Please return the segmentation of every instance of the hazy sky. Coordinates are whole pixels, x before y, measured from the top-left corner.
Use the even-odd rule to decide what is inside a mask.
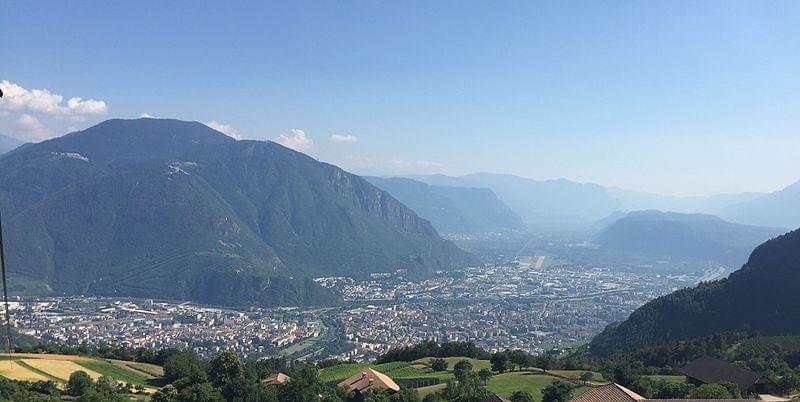
[[[428,1],[334,1],[216,4],[209,2],[56,2],[0,1],[0,80],[7,95],[0,104],[0,133],[28,140],[40,140],[113,117],[132,118],[144,114],[205,122],[245,138],[277,140],[355,172],[375,174],[501,172],[539,179],[560,177],[655,192],[681,194],[776,190],[800,179],[800,1],[648,1],[452,2]]]

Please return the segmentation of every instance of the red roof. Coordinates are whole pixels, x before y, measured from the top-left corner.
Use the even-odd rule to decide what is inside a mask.
[[[645,398],[633,391],[625,387],[615,383],[609,384],[589,389],[569,401],[572,402],[634,402],[643,401]]]

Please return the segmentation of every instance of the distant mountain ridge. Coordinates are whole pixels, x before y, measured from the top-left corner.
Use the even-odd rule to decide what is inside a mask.
[[[670,341],[696,338],[720,332],[737,332],[748,331],[768,335],[800,334],[800,294],[797,290],[800,286],[800,229],[760,244],[752,253],[744,266],[730,275],[727,279],[701,284],[696,287],[680,290],[649,302],[632,313],[627,320],[609,325],[604,331],[593,339],[590,345],[591,352],[600,355],[622,352],[628,352]]]
[[[490,188],[498,198],[520,216],[529,228],[570,228],[587,229],[594,223],[617,211],[647,210],[652,209],[685,213],[698,213],[718,215],[732,222],[761,226],[787,228],[800,226],[800,209],[790,207],[800,203],[800,183],[779,192],[767,194],[759,193],[721,194],[709,196],[671,196],[617,188],[590,183],[581,183],[565,179],[535,180],[507,174],[475,173],[456,177],[438,174],[428,175],[411,175],[407,177],[433,185]]]
[[[27,147],[0,158],[0,202],[6,222],[9,270],[19,276],[47,283],[57,292],[183,299],[225,305],[326,303],[334,297],[309,279],[313,276],[362,274],[408,269],[408,275],[423,275],[434,270],[478,264],[476,259],[440,237],[431,225],[397,200],[360,177],[271,142],[237,141],[200,123],[157,119],[109,120],[88,129]]]
[[[458,177],[453,177],[441,175],[411,176],[413,178],[434,185],[468,187],[482,187],[491,189],[500,199],[522,218],[526,225],[539,227],[585,225],[623,208],[621,202],[607,195],[604,187],[594,184],[584,184],[562,179],[541,181],[503,174],[483,173],[475,173]]]
[[[800,181],[799,181],[781,190],[752,199],[730,205],[722,209],[720,215],[732,221],[756,225],[760,225],[784,227],[800,227]]]
[[[473,233],[524,229],[524,225],[520,217],[498,199],[494,193],[488,188],[474,188],[430,185],[413,179],[392,177],[393,178],[365,177],[369,182],[386,191],[409,207],[422,217],[430,221],[440,233]]]
[[[751,250],[759,244],[773,237],[783,234],[786,230],[729,223],[713,215],[699,214],[687,214],[650,210],[646,211],[635,211],[618,217],[607,225],[596,237],[596,241],[604,248],[673,257],[688,257],[708,260],[731,267],[739,266],[745,262]]]

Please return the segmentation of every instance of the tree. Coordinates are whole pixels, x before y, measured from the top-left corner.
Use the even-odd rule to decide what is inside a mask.
[[[391,396],[390,401],[393,402],[420,402],[418,391],[414,389],[405,388],[401,388],[401,390]]]
[[[178,391],[173,385],[169,384],[155,392],[151,397],[151,402],[178,402]]]
[[[580,374],[580,379],[583,383],[585,385],[593,378],[593,374],[591,372],[585,371]]]
[[[178,401],[181,402],[220,402],[225,401],[218,390],[214,388],[209,382],[204,382],[189,386],[180,391]]]
[[[656,395],[656,399],[685,399],[689,393],[691,393],[694,388],[693,384],[683,383],[667,383],[660,389]]]
[[[527,363],[529,354],[521,350],[514,350],[507,353],[511,364],[515,365],[521,369],[525,367]]]
[[[459,381],[463,381],[465,377],[471,374],[473,366],[469,361],[465,360],[461,360],[454,365],[454,374],[455,378]]]
[[[689,395],[689,399],[733,399],[733,396],[730,392],[724,385],[720,384],[703,384],[692,391]]]
[[[516,391],[511,395],[510,400],[512,402],[534,402],[534,400],[533,396],[526,392],[522,391]]]
[[[98,393],[105,394],[112,394],[117,391],[116,382],[112,377],[103,375],[104,376],[99,377],[95,384],[95,388]]]
[[[542,402],[565,402],[569,399],[569,395],[572,389],[572,386],[562,381],[558,380],[554,380],[553,382],[542,390]]]
[[[80,370],[72,373],[69,378],[66,388],[67,394],[71,396],[79,396],[84,394],[89,389],[93,388],[94,383],[92,379],[85,371]]]
[[[244,369],[237,355],[231,351],[224,351],[212,360],[209,365],[209,379],[215,387],[223,388],[234,380],[244,377]]]
[[[177,388],[194,384],[205,382],[207,378],[202,362],[192,352],[179,352],[171,355],[167,358],[164,364],[164,378],[169,383],[173,383],[179,380],[183,380],[181,384],[176,385]]]
[[[536,357],[536,365],[543,370],[544,374],[545,373],[556,366],[556,361],[555,357],[549,354],[543,354]]]
[[[505,371],[509,370],[510,366],[510,360],[508,356],[505,352],[500,352],[493,354],[490,360],[491,364],[492,370],[496,371],[500,373],[504,373]]]
[[[484,385],[486,385],[488,381],[493,375],[492,371],[490,369],[486,368],[481,368],[478,373],[478,377],[482,380]]]
[[[84,394],[75,399],[76,402],[124,402],[125,398],[123,398],[120,394],[114,393],[99,392],[92,388],[88,388]]]
[[[433,371],[438,372],[447,370],[449,364],[445,359],[439,358],[433,358],[431,361],[431,367]]]

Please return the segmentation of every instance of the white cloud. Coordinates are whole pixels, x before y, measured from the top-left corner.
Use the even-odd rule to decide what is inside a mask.
[[[337,143],[356,143],[358,140],[356,136],[348,134],[333,134],[330,136],[330,140]]]
[[[0,85],[4,95],[0,102],[0,131],[12,133],[26,141],[38,142],[53,137],[55,133],[60,133],[67,129],[72,131],[72,125],[81,125],[85,122],[92,123],[108,113],[108,107],[104,101],[92,99],[84,99],[80,97],[66,98],[59,94],[52,93],[46,89],[28,89],[7,80],[1,80]]]
[[[311,149],[314,145],[314,142],[311,138],[307,137],[304,131],[299,129],[292,129],[289,135],[285,134],[281,134],[276,138],[276,142],[282,145],[297,151],[303,151]]]
[[[54,94],[45,89],[27,89],[3,79],[0,83],[0,87],[4,94],[3,100],[0,104],[0,109],[28,113],[39,113],[45,115],[59,117],[82,117],[90,115],[105,115],[108,110],[105,102],[93,99],[84,100],[79,97],[73,97],[63,103],[64,98],[62,95]]]
[[[32,130],[44,128],[43,127],[42,123],[35,117],[31,115],[27,114],[23,114],[17,119],[17,123],[24,128]]]
[[[139,115],[139,118],[157,118],[154,116],[144,112]]]
[[[213,120],[204,124],[213,129],[221,132],[229,136],[238,140],[244,139],[242,133],[237,129],[228,124],[221,123],[215,120]]]
[[[38,118],[29,114],[22,114],[16,121],[17,125],[27,132],[27,137],[36,140],[41,140],[49,138],[51,134],[44,126]]]

